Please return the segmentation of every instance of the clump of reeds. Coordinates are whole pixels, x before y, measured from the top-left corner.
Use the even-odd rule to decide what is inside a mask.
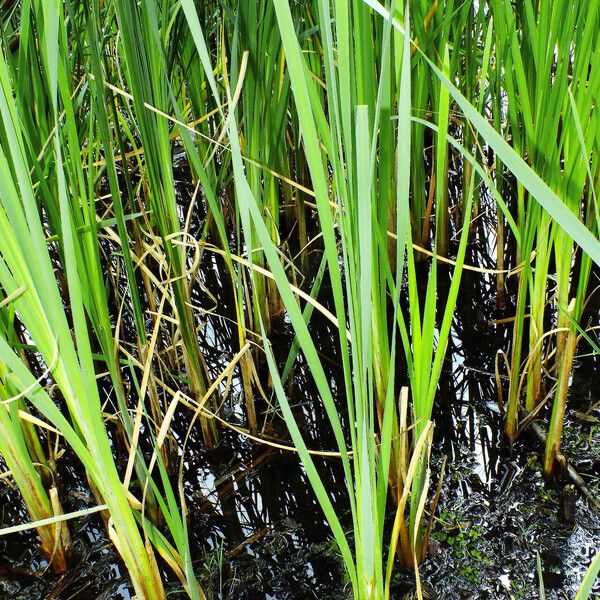
[[[70,543],[53,477],[56,455],[46,456],[43,442],[55,436],[79,458],[110,534],[140,598],[164,598],[159,559],[172,569],[191,598],[204,598],[193,569],[182,481],[184,443],[178,446],[170,427],[179,410],[192,410],[207,448],[219,444],[220,400],[235,369],[240,369],[248,434],[258,441],[266,382],[258,375],[266,359],[273,393],[341,553],[356,598],[388,598],[394,562],[416,569],[425,557],[440,487],[430,494],[429,458],[434,438],[434,404],[457,303],[468,244],[478,226],[480,189],[485,186],[496,202],[498,303],[505,305],[506,246],[515,242],[518,277],[505,431],[512,440],[518,433],[522,403],[530,420],[552,401],[544,469],[550,475],[558,453],[573,361],[580,336],[592,262],[600,264],[597,197],[599,125],[595,100],[600,84],[597,19],[600,6],[583,0],[546,3],[390,1],[366,0],[268,0],[195,3],[191,0],[38,3],[4,2],[0,92],[0,451],[41,538],[43,553],[57,572],[67,568]],[[298,352],[308,364],[336,440],[351,509],[352,532],[344,530],[297,423],[283,386]],[[238,351],[221,373],[211,372],[200,343],[207,309],[200,305],[206,254],[220,256],[222,292],[233,296]],[[346,403],[337,404],[309,322],[316,309],[336,326]],[[173,154],[183,154],[195,192],[189,207],[177,201]],[[273,334],[291,325],[295,338],[282,374],[271,347]],[[102,405],[96,379],[108,377],[114,395]],[[324,277],[329,281],[332,310],[316,300]],[[311,257],[319,251],[320,267],[309,291]],[[449,194],[451,169],[460,180],[458,199]],[[189,233],[197,213],[203,215],[197,236]],[[507,174],[517,183],[511,199]],[[109,439],[108,422],[120,441]]]

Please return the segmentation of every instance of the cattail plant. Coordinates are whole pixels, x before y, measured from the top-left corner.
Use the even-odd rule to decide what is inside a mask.
[[[598,121],[593,102],[589,98],[589,84],[594,85],[598,69],[593,67],[593,50],[597,43],[597,31],[584,25],[590,16],[588,4],[560,2],[540,7],[536,14],[528,2],[518,10],[496,1],[492,6],[496,31],[496,56],[512,68],[505,69],[509,120],[513,146],[527,157],[528,161],[564,202],[564,209],[583,220],[592,231],[596,231],[592,197],[594,174],[590,170],[590,150],[594,145],[594,125],[584,135],[581,125],[581,116],[592,124]],[[526,264],[520,276],[517,312],[514,328],[508,408],[507,432],[512,438],[516,431],[516,408],[524,391],[526,411],[532,411],[545,396],[546,374],[552,370],[548,355],[553,354],[557,383],[544,470],[550,474],[558,447],[576,341],[574,325],[579,320],[584,303],[591,262],[587,256],[578,263],[578,273],[574,272],[574,239],[518,184],[518,217],[521,242],[519,256]],[[554,306],[555,337],[545,327],[548,303]],[[553,262],[556,288],[547,285]],[[525,337],[525,313],[529,299],[529,329]],[[516,39],[516,30],[522,30],[522,41],[518,45],[510,41]],[[593,7],[592,18],[598,18],[598,7]],[[529,266],[529,257],[535,251],[534,263]],[[527,357],[521,374],[522,357]]]
[[[52,480],[55,474],[51,472],[51,476],[42,477],[42,471],[51,468],[44,459],[42,449],[33,424],[26,420],[28,413],[24,400],[12,382],[12,375],[4,364],[0,363],[0,398],[2,402],[0,409],[0,454],[20,492],[32,522],[37,522],[63,514],[57,489]],[[58,523],[38,526],[37,531],[41,541],[41,550],[54,573],[63,573],[67,569],[71,543],[66,523]],[[49,487],[44,483],[44,479],[51,482]]]
[[[42,553],[56,573],[68,568],[70,542],[54,480],[54,464],[67,446],[80,462],[104,522],[139,598],[165,599],[165,564],[193,600],[205,598],[195,574],[184,483],[187,443],[197,423],[207,452],[228,439],[218,434],[230,401],[247,426],[233,428],[258,443],[268,411],[279,411],[336,541],[355,599],[389,599],[395,564],[414,569],[420,598],[419,565],[425,560],[441,486],[441,473],[430,473],[430,456],[435,444],[435,404],[457,307],[469,243],[480,233],[482,189],[491,197],[490,218],[496,221],[496,265],[498,306],[508,306],[516,291],[504,431],[512,442],[520,432],[521,415],[538,416],[551,404],[543,469],[549,477],[555,470],[577,344],[588,325],[583,319],[593,262],[600,266],[597,90],[600,86],[598,3],[568,0],[551,2],[354,0],[162,1],[44,2],[24,1],[3,3],[0,78],[0,454],[39,534]],[[326,452],[309,450],[289,398],[296,356],[306,362],[337,447]],[[234,356],[219,374],[203,344],[209,311],[232,324]],[[314,454],[334,455],[341,465],[350,514],[337,513]],[[332,324],[341,380],[333,385],[311,319],[316,310]],[[181,409],[193,411],[185,438],[174,424]],[[176,189],[180,172],[194,192],[181,200]],[[584,595],[599,565],[596,558],[582,588]],[[226,397],[235,376],[243,396]],[[98,379],[112,391],[102,402]],[[216,272],[217,290],[205,285]]]

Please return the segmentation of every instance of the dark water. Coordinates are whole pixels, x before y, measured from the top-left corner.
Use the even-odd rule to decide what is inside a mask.
[[[436,427],[433,462],[436,474],[444,456],[448,461],[429,556],[420,570],[426,596],[440,599],[485,598],[538,598],[539,577],[543,578],[547,598],[571,598],[600,543],[600,518],[577,492],[573,524],[559,518],[566,481],[544,482],[539,465],[540,444],[526,435],[510,450],[499,436],[503,424],[497,408],[494,369],[497,348],[508,348],[510,329],[492,324],[493,319],[512,314],[511,295],[504,313],[496,309],[493,277],[465,272],[434,416]],[[224,430],[218,448],[206,452],[197,426],[190,435],[184,458],[184,486],[189,512],[190,537],[196,572],[209,598],[263,599],[276,600],[343,599],[352,596],[338,554],[306,476],[294,454],[255,444],[233,431]],[[124,570],[106,535],[98,514],[69,522],[76,553],[71,571],[60,578],[43,571],[46,565],[33,550],[38,542],[34,533],[22,533],[0,538],[0,597],[18,600],[131,598],[132,593]],[[595,357],[582,357],[576,361],[563,449],[594,493],[600,491],[600,424],[577,421],[574,411],[584,412],[600,400],[600,362]],[[216,259],[204,275],[206,287],[219,294],[220,317],[210,316],[203,341],[210,366],[217,375],[236,352],[235,336],[226,317],[233,311],[221,278],[221,266]],[[292,376],[291,398],[309,449],[334,450],[333,440],[306,367],[299,361]],[[59,483],[65,511],[77,510],[94,504],[75,461],[67,457],[59,462]],[[336,334],[316,313],[312,323],[334,389],[342,390],[339,366],[333,344]],[[337,512],[348,516],[348,506],[339,461],[321,459],[316,461]],[[28,520],[17,493],[3,484],[0,488],[0,521],[4,526]],[[469,264],[492,266],[483,220],[466,259]],[[245,424],[240,382],[235,379],[223,411],[230,423]],[[287,439],[285,427],[275,408],[263,406],[263,420],[269,434],[281,440]],[[399,569],[394,578],[393,598],[411,597],[415,575]],[[285,329],[273,336],[273,345],[283,361],[292,336]],[[191,416],[181,413],[173,426],[180,442],[186,435]],[[184,598],[180,585],[166,569],[170,598]],[[200,304],[209,300],[199,292],[194,301]],[[600,418],[599,407],[590,415]],[[326,284],[321,299],[327,301]],[[594,590],[600,598],[600,582]]]

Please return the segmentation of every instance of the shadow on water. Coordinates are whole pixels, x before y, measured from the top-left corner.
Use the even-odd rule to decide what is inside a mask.
[[[448,460],[429,556],[420,571],[428,598],[537,598],[541,575],[549,598],[570,598],[595,552],[600,548],[600,518],[577,496],[572,519],[564,519],[564,482],[545,483],[538,459],[541,448],[535,440],[523,437],[510,452],[500,437],[503,422],[498,410],[495,374],[496,349],[509,347],[509,326],[496,326],[493,319],[510,314],[512,297],[508,293],[506,313],[499,313],[495,304],[495,280],[488,274],[465,272],[434,415],[436,429],[433,462],[434,478],[445,455]],[[352,596],[338,553],[307,478],[295,454],[254,443],[232,430],[223,430],[221,444],[213,451],[204,450],[198,426],[191,431],[184,456],[184,484],[195,569],[209,597],[266,600],[340,599]],[[69,600],[130,598],[132,594],[123,569],[97,514],[69,522],[76,549],[73,567],[64,577],[40,576],[46,565],[33,550],[38,542],[34,533],[26,532],[0,538],[0,598]],[[565,451],[593,491],[600,492],[600,424],[580,421],[574,416],[599,402],[600,366],[597,358],[583,357],[577,362],[570,399],[572,410],[565,425]],[[230,320],[234,309],[223,290],[222,266],[215,257],[204,257],[213,267],[203,269],[204,285],[219,297],[219,315],[211,314],[203,331],[203,346],[214,375],[220,373],[237,350]],[[334,450],[334,441],[307,367],[299,358],[293,373],[291,400],[309,449]],[[94,505],[82,472],[68,456],[59,462],[59,485],[66,512]],[[317,341],[343,414],[342,384],[335,349],[336,331],[316,313],[311,324]],[[336,459],[317,459],[317,464],[338,514],[346,515],[344,526],[351,527],[341,468]],[[0,492],[0,520],[3,526],[29,520],[16,491],[2,485]],[[222,410],[229,423],[244,426],[240,381],[235,379]],[[466,259],[468,263],[492,267],[484,220]],[[287,440],[286,427],[274,406],[263,406],[264,431],[277,440]],[[411,597],[414,574],[400,570],[395,574],[393,598]],[[176,440],[183,442],[192,416],[180,413],[173,426]],[[272,340],[282,360],[292,338],[285,330]],[[170,598],[184,598],[180,585],[165,571]],[[192,303],[201,306],[209,300],[199,290]],[[321,295],[327,303],[326,283]],[[541,573],[536,568],[539,553]],[[592,417],[600,417],[598,407]]]

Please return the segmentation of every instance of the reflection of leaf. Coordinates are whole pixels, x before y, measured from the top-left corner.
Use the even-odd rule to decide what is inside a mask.
[[[600,423],[600,419],[590,414],[577,411],[574,411],[574,415],[578,422],[589,424],[593,424]]]

